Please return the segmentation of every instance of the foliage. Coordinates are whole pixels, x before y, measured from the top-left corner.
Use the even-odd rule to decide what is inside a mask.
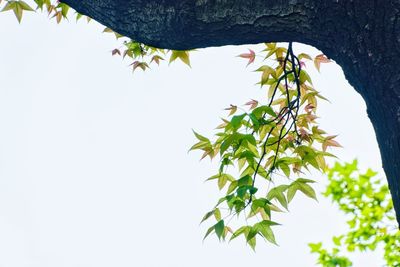
[[[214,208],[204,215],[203,221],[214,217],[215,221],[207,231],[205,237],[212,233],[216,234],[218,238],[224,240],[229,236],[230,240],[243,235],[247,243],[254,249],[256,242],[256,237],[260,236],[272,243],[277,244],[271,227],[279,224],[273,220],[273,213],[288,210],[288,205],[298,192],[316,200],[316,195],[311,185],[314,181],[303,177],[311,167],[322,172],[328,168],[324,158],[334,156],[326,151],[328,147],[341,146],[334,140],[335,136],[329,136],[318,126],[316,112],[319,99],[324,99],[313,86],[311,79],[305,69],[306,62],[313,59],[307,54],[295,55],[290,42],[287,49],[274,43],[266,43],[264,48],[258,56],[252,49],[238,56],[247,59],[247,65],[255,63],[257,57],[261,58],[259,67],[254,70],[261,74],[259,85],[267,89],[266,99],[262,101],[252,100],[245,104],[247,109],[232,105],[226,109],[230,113],[217,128],[216,139],[212,141],[194,131],[198,141],[190,150],[203,150],[202,159],[208,156],[212,159],[219,156],[220,164],[218,172],[207,180],[216,181],[219,190],[225,190],[224,196],[220,198]],[[245,219],[245,224],[234,230],[229,224],[233,217],[242,215]],[[319,55],[313,60],[316,66],[329,61],[325,56]]]
[[[343,267],[352,266],[351,261],[344,257],[338,255],[341,250],[346,250],[350,252],[357,250],[361,251],[374,250],[378,247],[384,247],[384,258],[386,262],[386,266],[400,266],[400,232],[397,226],[393,204],[390,195],[389,189],[384,179],[375,177],[378,174],[369,169],[365,173],[361,173],[358,169],[356,160],[351,163],[342,164],[336,163],[334,167],[330,169],[328,174],[329,184],[324,194],[326,197],[330,197],[348,217],[347,223],[350,229],[348,232],[342,235],[333,237],[334,247],[330,253],[322,247],[322,243],[310,244],[311,252],[315,253],[319,255],[318,262],[321,266],[328,267]]]
[[[112,55],[119,55],[124,58],[128,58],[132,61],[130,65],[133,71],[140,69],[144,71],[149,68],[151,64],[157,64],[158,65],[168,57],[170,64],[178,59],[190,67],[189,51],[166,50],[153,47],[140,43],[115,32],[111,29],[106,27],[103,31],[105,33],[111,33],[118,39],[122,38],[123,40],[121,46],[112,50]],[[67,5],[58,1],[46,0],[32,0],[27,2],[20,0],[0,0],[0,12],[13,11],[18,21],[21,23],[24,11],[29,11],[34,12],[35,10],[46,11],[49,17],[55,19],[58,24],[64,19],[68,19],[72,9]],[[79,13],[75,12],[75,17],[77,21],[84,17],[85,17],[88,23],[91,19]]]

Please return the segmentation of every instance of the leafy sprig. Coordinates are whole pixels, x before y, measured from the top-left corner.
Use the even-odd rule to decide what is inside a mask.
[[[318,127],[316,113],[318,98],[325,99],[314,88],[311,80],[304,67],[306,63],[301,60],[312,60],[307,54],[294,55],[292,42],[286,47],[279,46],[275,43],[267,43],[264,50],[258,55],[252,50],[238,56],[247,60],[247,65],[255,64],[257,57],[262,57],[261,64],[255,71],[261,73],[260,86],[267,89],[267,97],[263,100],[252,100],[244,104],[250,108],[244,112],[235,105],[228,107],[229,114],[217,128],[216,139],[213,141],[195,132],[198,141],[190,150],[203,150],[202,157],[219,158],[220,162],[218,173],[207,180],[217,180],[219,190],[227,189],[214,208],[204,216],[203,221],[210,219],[213,214],[216,222],[207,230],[206,237],[212,233],[216,234],[218,238],[225,240],[229,235],[231,240],[241,235],[245,237],[246,242],[254,249],[257,235],[275,244],[277,244],[271,227],[279,224],[272,220],[273,212],[281,212],[288,209],[288,205],[298,191],[316,200],[315,192],[311,185],[314,181],[303,177],[311,167],[322,172],[327,168],[325,158],[334,156],[326,151],[329,146],[341,146],[334,140],[335,136],[329,136]],[[245,224],[234,230],[228,225],[232,218],[244,214]],[[221,210],[227,211],[222,217]],[[326,62],[317,59],[321,64]],[[317,58],[325,58],[320,54]]]

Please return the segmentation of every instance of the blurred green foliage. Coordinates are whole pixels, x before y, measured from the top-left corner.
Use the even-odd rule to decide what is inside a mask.
[[[322,243],[313,243],[309,244],[312,253],[318,254],[318,264],[325,267],[346,267],[353,266],[351,261],[347,258],[339,255],[340,253],[358,251],[373,251],[379,248],[383,248],[384,252],[384,259],[388,267],[400,267],[400,233],[397,223],[389,189],[384,178],[377,176],[377,173],[369,169],[365,172],[360,172],[357,165],[357,160],[350,163],[336,163],[328,172],[329,183],[323,195],[332,200],[346,216],[349,228],[348,232],[332,238],[333,244],[333,248],[329,251],[322,246]]]

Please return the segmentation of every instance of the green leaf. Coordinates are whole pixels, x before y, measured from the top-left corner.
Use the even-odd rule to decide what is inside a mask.
[[[236,138],[232,135],[227,138],[227,139],[223,141],[220,147],[220,155],[224,155],[222,154],[231,146],[235,139]]]
[[[214,210],[211,211],[206,213],[203,217],[200,223],[204,222],[206,220],[212,216],[214,214]]]
[[[225,226],[224,224],[224,220],[220,220],[219,222],[218,220],[218,223],[214,225],[214,227],[216,234],[220,240],[222,236],[224,231]]]
[[[67,15],[69,11],[70,7],[67,5],[63,3],[61,3],[57,6],[61,7],[61,13],[64,18],[67,18]]]
[[[258,231],[257,232],[256,228],[252,227],[250,227],[250,229],[246,237],[247,242],[248,241],[252,239],[257,235]]]
[[[246,231],[248,232],[250,227],[248,226],[243,226],[241,227],[233,233],[230,239],[230,241],[236,238],[241,235],[246,233]]]
[[[313,188],[307,184],[305,183],[299,183],[299,190],[305,194],[307,196],[316,200],[317,200],[316,194]]]
[[[267,196],[267,199],[271,200],[275,198],[276,199],[277,199],[280,204],[286,209],[288,209],[287,203],[288,205],[288,203],[284,194],[284,193],[288,188],[288,186],[286,185],[280,185],[270,190]]]
[[[337,236],[339,237],[334,236],[332,239],[335,245],[337,246],[341,246],[341,241],[343,237],[344,236]]]
[[[258,191],[258,188],[254,187],[250,187],[249,189],[249,193],[253,195],[257,193],[256,192]]]
[[[222,189],[226,184],[228,180],[227,176],[225,175],[220,175],[218,179],[218,186],[219,190],[223,190]]]
[[[242,121],[246,115],[247,114],[243,114],[239,115],[233,116],[231,120],[231,124],[234,129],[238,129],[241,126],[242,122]]]
[[[320,251],[321,247],[322,249],[322,244],[321,242],[319,243],[312,243],[308,244],[310,248],[312,253]]]
[[[217,221],[220,221],[221,219],[221,214],[220,209],[216,208],[214,211],[214,216]]]
[[[256,232],[260,232],[265,239],[274,244],[277,245],[274,234],[270,226],[273,225],[277,225],[276,223],[271,221],[265,220],[262,221],[258,223],[253,227],[258,231]]]
[[[30,7],[31,6],[26,3],[27,2],[21,1],[16,2],[20,5],[23,10],[30,11],[34,11],[34,9]]]
[[[23,9],[22,9],[21,5],[17,4],[19,3],[17,1],[16,4],[13,10],[16,17],[19,23],[21,22],[23,13]]]
[[[1,11],[1,12],[10,11],[8,10],[13,10],[15,8],[16,4],[16,2],[14,1],[9,1]]]
[[[276,117],[277,115],[271,107],[267,106],[262,106],[255,108],[252,112],[252,114],[256,116],[257,118],[261,118],[264,114],[267,114],[273,117]]]
[[[203,236],[203,240],[212,233],[215,229],[215,225],[213,226],[212,226],[209,228],[208,229],[204,237]]]
[[[295,195],[298,190],[300,191],[307,196],[316,200],[317,200],[315,192],[313,188],[306,183],[311,183],[315,182],[312,180],[301,178],[299,178],[290,185],[288,189],[287,194],[288,202],[292,202],[291,201]]]
[[[227,193],[228,194],[232,193],[237,187],[238,186],[238,182],[237,181],[233,181],[228,188]]]
[[[192,130],[197,139],[199,139],[201,141],[209,142],[209,139],[199,134],[193,130]]]
[[[2,12],[8,11],[11,10],[13,11],[19,23],[21,22],[24,10],[27,11],[34,11],[26,2],[22,1],[9,1],[1,11]]]
[[[255,146],[256,146],[257,143],[255,137],[251,134],[245,134],[247,135],[243,135],[243,139],[247,141],[251,144]]]
[[[290,175],[290,169],[288,165],[284,163],[280,163],[279,166],[279,167],[283,172],[286,176],[287,177],[291,176]]]
[[[247,240],[247,242],[254,252],[256,245],[256,237],[251,238],[253,239]]]
[[[252,113],[250,114],[249,115],[250,119],[252,122],[255,130],[259,130],[258,129],[260,125],[260,124],[256,116]]]
[[[243,177],[241,177],[238,181],[238,186],[252,185],[252,181],[253,181],[251,176],[247,175]]]
[[[182,51],[172,50],[172,53],[169,62],[171,63],[177,59],[178,58],[183,62],[190,67],[191,65],[190,66],[189,52],[187,51]]]
[[[310,77],[306,71],[305,70],[301,70],[299,77],[300,83],[302,84],[306,82],[306,81],[310,83],[311,85],[312,83],[312,81]]]

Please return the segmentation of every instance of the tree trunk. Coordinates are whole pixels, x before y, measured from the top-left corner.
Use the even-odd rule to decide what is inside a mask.
[[[305,43],[318,48],[340,65],[350,83],[362,96],[366,102],[369,116],[374,126],[382,157],[383,167],[386,173],[398,220],[400,224],[400,62],[400,0],[233,0],[62,0],[81,13],[89,16],[119,33],[143,43],[157,47],[179,50],[216,46],[289,41]]]

